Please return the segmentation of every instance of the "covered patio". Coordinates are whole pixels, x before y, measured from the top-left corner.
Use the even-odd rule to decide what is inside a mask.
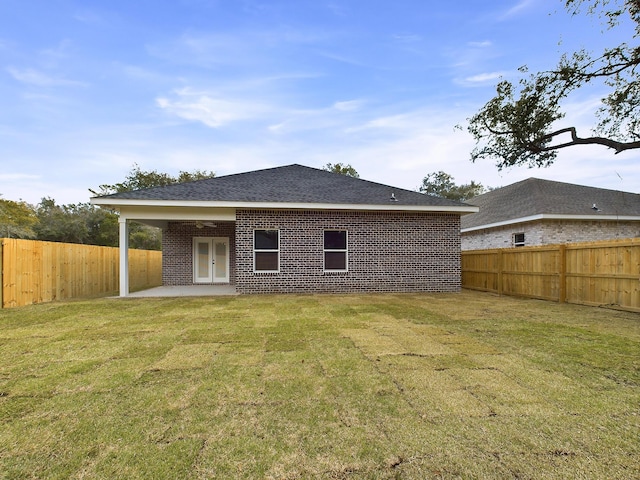
[[[119,291],[121,296],[187,296],[236,294],[235,289],[231,284],[230,264],[232,260],[233,245],[229,244],[230,233],[235,231],[236,212],[234,208],[219,208],[204,206],[196,203],[183,207],[168,207],[161,202],[157,205],[142,207],[135,205],[136,202],[126,202],[134,204],[119,206],[119,233],[120,269]],[[128,257],[129,225],[131,221],[163,229],[163,284],[168,270],[175,272],[175,265],[170,265],[175,258],[167,253],[166,237],[171,235],[172,229],[179,228],[193,230],[187,237],[189,245],[186,252],[182,252],[182,256],[188,259],[189,263],[182,274],[189,278],[183,283],[204,283],[200,285],[193,284],[181,285],[166,285],[158,288],[168,289],[156,295],[151,291],[130,292],[129,281],[129,261]],[[197,256],[195,252],[197,246],[194,242],[200,234],[207,237],[200,240],[212,240],[219,237],[220,227],[227,238],[224,255],[225,277],[220,279],[213,277],[213,269],[208,267],[209,278],[199,278]],[[209,259],[204,263],[211,267],[213,260],[213,244],[207,246]],[[210,283],[224,283],[215,285]]]

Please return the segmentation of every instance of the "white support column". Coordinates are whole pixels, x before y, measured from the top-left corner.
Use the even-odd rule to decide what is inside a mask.
[[[120,264],[119,273],[120,271],[119,280],[119,297],[125,297],[129,295],[129,261],[128,257],[129,243],[129,233],[127,219],[121,216],[119,219],[119,250]]]

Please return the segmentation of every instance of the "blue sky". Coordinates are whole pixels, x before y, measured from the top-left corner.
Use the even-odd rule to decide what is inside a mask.
[[[439,2],[420,0],[135,0],[0,0],[0,194],[6,199],[37,203],[46,195],[61,203],[85,202],[90,198],[89,188],[122,181],[133,166],[175,174],[182,170],[212,170],[221,175],[295,163],[320,168],[327,163],[349,163],[366,179],[414,190],[426,174],[441,170],[453,175],[457,184],[475,180],[492,187],[503,186],[532,176],[640,193],[640,152],[616,154],[602,147],[578,147],[563,151],[554,167],[543,169],[514,168],[500,172],[490,161],[471,163],[468,158],[475,143],[468,133],[455,129],[492,97],[498,78],[517,79],[517,68],[526,63],[533,71],[553,67],[560,53],[582,47],[598,51],[605,45],[631,38],[631,27],[618,32],[604,32],[597,18],[569,16],[557,0],[503,0]],[[569,121],[587,134],[599,96],[596,88],[578,93],[567,107]]]

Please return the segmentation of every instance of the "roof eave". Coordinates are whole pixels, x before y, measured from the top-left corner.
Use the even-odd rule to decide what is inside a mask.
[[[95,197],[90,199],[91,204],[114,209],[132,206],[157,207],[233,208],[254,209],[303,210],[348,210],[371,211],[406,211],[451,213],[464,214],[477,213],[480,208],[470,205],[450,206],[428,205],[378,204],[347,204],[280,202],[249,202],[182,200],[117,199],[106,197]]]
[[[535,215],[513,219],[461,229],[461,233],[466,233],[481,230],[535,221],[540,220],[562,220],[585,221],[640,221],[640,216],[630,215],[612,215],[608,214],[596,215],[581,215],[559,214],[539,214]]]

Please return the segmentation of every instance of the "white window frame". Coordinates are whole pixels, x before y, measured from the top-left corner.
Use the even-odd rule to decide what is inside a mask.
[[[253,273],[280,273],[280,230],[273,228],[261,228],[259,229],[254,229],[252,234],[253,248]],[[277,241],[278,249],[257,249],[255,244],[256,236],[256,231],[273,231],[277,232]],[[277,270],[256,270],[256,253],[262,253],[277,253]]]
[[[513,246],[516,247],[521,247],[525,246],[525,233],[523,232],[513,233]],[[518,236],[522,236],[522,241],[518,241],[516,240]]]
[[[328,273],[337,272],[348,272],[349,262],[349,232],[345,229],[323,229],[323,271]],[[325,232],[345,232],[345,249],[328,249],[326,248],[324,236],[325,236]],[[331,253],[342,252],[345,254],[345,269],[326,269],[326,253],[328,252],[333,252]]]

